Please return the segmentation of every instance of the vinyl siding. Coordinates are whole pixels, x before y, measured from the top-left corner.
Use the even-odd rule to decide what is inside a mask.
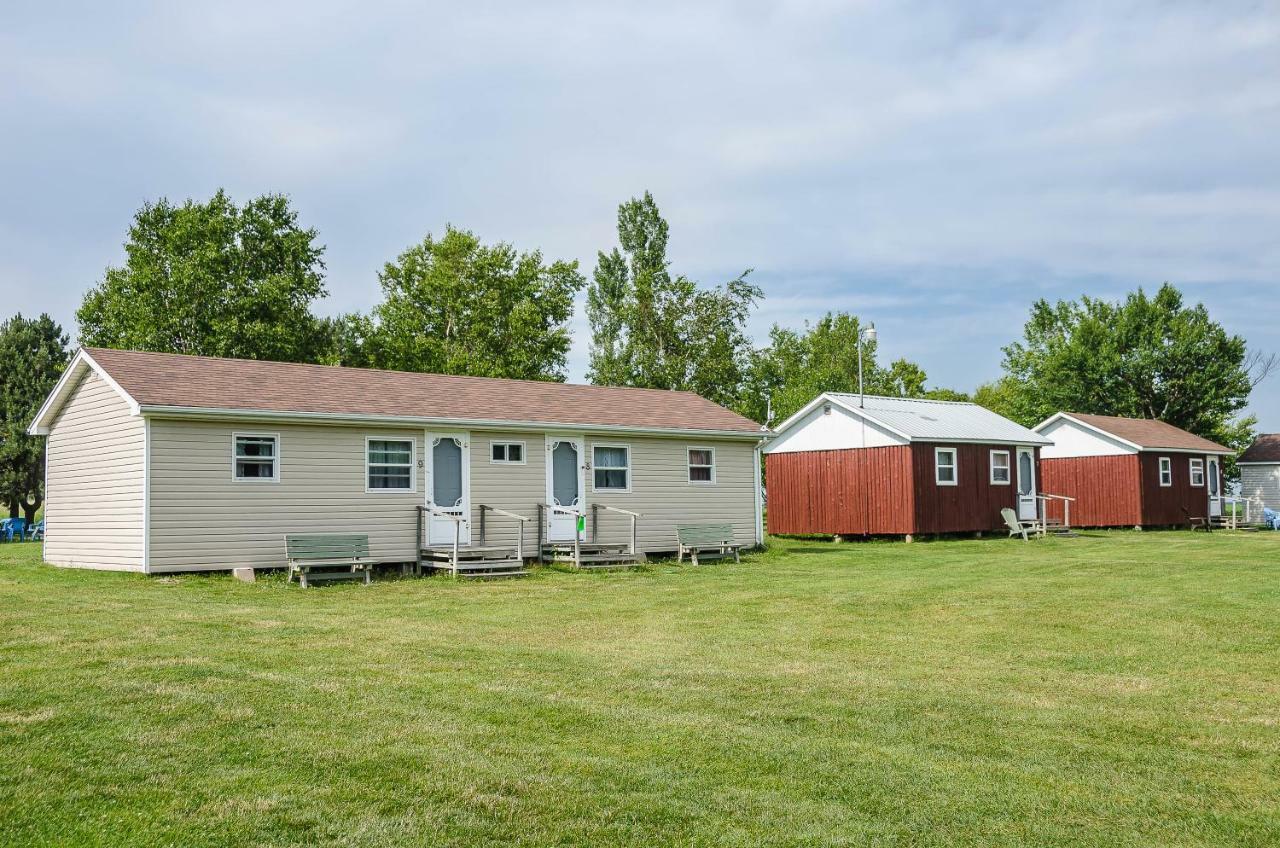
[[[92,370],[81,379],[50,428],[47,440],[47,455],[44,560],[59,565],[116,570],[143,570],[145,425],[143,419],[132,415],[125,400]]]
[[[417,506],[423,502],[423,469],[414,468],[414,493],[366,493],[365,488],[365,437],[413,439],[417,460],[424,459],[422,429],[377,429],[346,426],[224,423],[155,419],[151,423],[151,485],[150,562],[152,571],[283,566],[283,536],[287,533],[356,532],[369,534],[372,557],[385,562],[416,560]],[[232,433],[279,433],[280,482],[249,482],[232,480]]]
[[[593,492],[591,470],[585,473],[587,514],[590,519],[590,504],[597,503],[641,513],[637,526],[638,546],[646,552],[673,551],[676,547],[676,524],[725,523],[733,524],[735,541],[745,546],[755,545],[754,441],[692,440],[681,438],[588,438],[586,442],[587,458],[591,457],[593,444],[628,444],[631,449],[630,493]],[[715,447],[716,482],[710,485],[689,483],[686,450],[691,447]],[[599,514],[598,541],[627,541],[630,533],[629,517],[601,510]]]
[[[514,519],[489,513],[486,519],[485,544],[515,546],[517,527],[524,527],[524,555],[531,557],[535,555],[537,542],[537,504],[546,501],[546,474],[544,437],[541,433],[488,432],[476,431],[471,434],[470,444],[472,519],[472,543],[480,544],[479,504],[484,504],[528,517],[530,521],[522,525]],[[494,464],[491,460],[491,443],[496,442],[523,442],[525,449],[525,464]]]
[[[1267,464],[1251,465],[1243,464],[1238,466],[1241,474],[1241,490],[1245,497],[1261,499],[1265,507],[1275,510],[1280,510],[1280,464]]]

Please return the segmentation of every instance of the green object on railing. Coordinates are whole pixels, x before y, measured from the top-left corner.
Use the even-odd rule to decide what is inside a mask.
[[[586,520],[585,515],[580,514],[577,518],[576,523],[577,527],[577,531],[580,533],[585,532],[586,526]]]

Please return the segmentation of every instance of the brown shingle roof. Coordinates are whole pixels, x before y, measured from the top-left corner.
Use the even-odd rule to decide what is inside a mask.
[[[1159,420],[1149,419],[1139,419],[1078,413],[1065,413],[1073,418],[1119,438],[1137,445],[1143,449],[1163,449],[1231,453],[1231,449]]]
[[[84,351],[143,407],[175,407],[194,410],[254,411],[353,416],[389,416],[416,419],[704,431],[761,434],[760,425],[695,394],[686,392],[444,375],[88,348]]]
[[[1244,452],[1239,458],[1238,462],[1280,463],[1280,434],[1261,434],[1256,439]]]

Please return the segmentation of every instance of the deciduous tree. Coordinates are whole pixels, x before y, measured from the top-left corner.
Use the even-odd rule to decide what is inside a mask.
[[[207,203],[189,200],[177,207],[164,199],[144,205],[136,214],[125,247],[127,255],[123,267],[109,267],[102,281],[87,293],[77,314],[83,345],[253,359],[313,361],[320,356],[324,338],[321,323],[310,313],[311,302],[324,295],[322,253],[315,230],[301,228],[287,198],[281,195],[263,195],[239,207],[220,189]]]
[[[26,435],[27,428],[62,373],[68,361],[68,339],[61,327],[46,314],[29,320],[19,314],[0,324],[0,466],[0,490],[11,516],[17,516],[20,510],[28,522],[32,522],[44,499],[44,470],[45,438]]]

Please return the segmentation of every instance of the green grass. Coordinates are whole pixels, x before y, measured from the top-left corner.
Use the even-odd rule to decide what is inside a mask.
[[[11,845],[810,845],[1275,845],[1280,842],[1280,535],[1170,532],[1094,534],[1074,540],[843,544],[775,540],[769,553],[695,569],[667,564],[610,575],[543,572],[525,581],[477,584],[434,578],[301,590],[274,577],[249,586],[219,575],[164,578],[56,569],[38,564],[38,545],[0,546],[0,844]]]

